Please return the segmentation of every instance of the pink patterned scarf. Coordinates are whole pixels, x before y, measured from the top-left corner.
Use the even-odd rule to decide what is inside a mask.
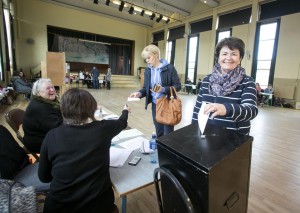
[[[243,79],[246,74],[244,69],[239,64],[236,68],[225,74],[222,74],[222,71],[219,63],[216,63],[214,67],[213,71],[210,77],[209,82],[210,82],[208,87],[209,93],[213,95],[218,96],[222,95],[225,96],[229,94],[234,91],[239,84]]]

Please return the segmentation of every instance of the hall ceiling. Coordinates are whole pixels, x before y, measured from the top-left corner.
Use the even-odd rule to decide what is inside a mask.
[[[123,10],[119,11],[120,4],[120,0],[61,0],[40,0],[42,1],[55,4],[62,6],[96,14],[113,18],[119,19],[136,24],[150,27],[158,23],[158,20],[157,20],[161,14],[162,18],[159,22],[165,24],[167,19],[169,18],[171,23],[175,21],[179,21],[182,19],[200,11],[205,11],[222,4],[223,3],[229,3],[239,1],[237,0],[124,0],[125,4]],[[132,5],[134,7],[133,14],[130,14],[128,11]],[[154,12],[155,16],[152,21],[149,16]],[[144,16],[141,16],[141,10],[145,10]]]

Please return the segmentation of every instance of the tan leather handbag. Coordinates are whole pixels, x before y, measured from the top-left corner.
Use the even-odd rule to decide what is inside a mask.
[[[156,121],[161,124],[170,125],[175,125],[179,123],[180,123],[182,116],[182,104],[181,100],[178,96],[175,88],[171,86],[170,91],[170,97],[167,95],[161,98],[156,100]],[[174,98],[173,91],[174,90],[175,97]]]

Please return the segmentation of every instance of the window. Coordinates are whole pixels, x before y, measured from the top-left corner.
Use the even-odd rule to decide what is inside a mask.
[[[271,23],[265,23],[259,24],[256,38],[257,42],[256,43],[254,56],[253,75],[255,81],[261,85],[262,89],[265,89],[268,85],[273,83],[274,69],[275,63],[274,59],[275,59],[277,43],[278,31],[278,22],[273,22]]]
[[[196,83],[196,74],[197,65],[198,41],[198,35],[194,36],[189,37],[188,46],[188,56],[187,71],[187,75],[186,73],[187,78],[189,78],[192,82]]]
[[[174,64],[175,50],[175,41],[168,41],[167,44],[166,58],[167,60],[170,64]]]
[[[6,34],[7,39],[8,51],[8,56],[6,57],[9,57],[9,65],[11,72],[13,69],[13,61],[12,44],[12,40],[11,29],[10,18],[10,14],[8,9],[3,9],[5,20],[6,31],[7,35]]]
[[[231,30],[224,30],[226,31],[221,31],[217,32],[217,43],[218,43],[223,39],[231,36]]]

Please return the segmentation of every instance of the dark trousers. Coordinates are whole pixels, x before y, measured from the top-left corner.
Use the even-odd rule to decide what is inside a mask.
[[[99,89],[99,80],[97,79],[93,79],[93,88],[95,89]]]
[[[156,118],[156,104],[152,103],[152,115],[153,121],[156,131],[156,133],[157,137],[158,137],[169,134],[170,133],[174,131],[174,126],[172,125],[167,125],[161,124],[157,122],[155,116]]]
[[[110,81],[107,81],[106,85],[107,83],[107,89],[108,89],[112,88],[110,86]]]

